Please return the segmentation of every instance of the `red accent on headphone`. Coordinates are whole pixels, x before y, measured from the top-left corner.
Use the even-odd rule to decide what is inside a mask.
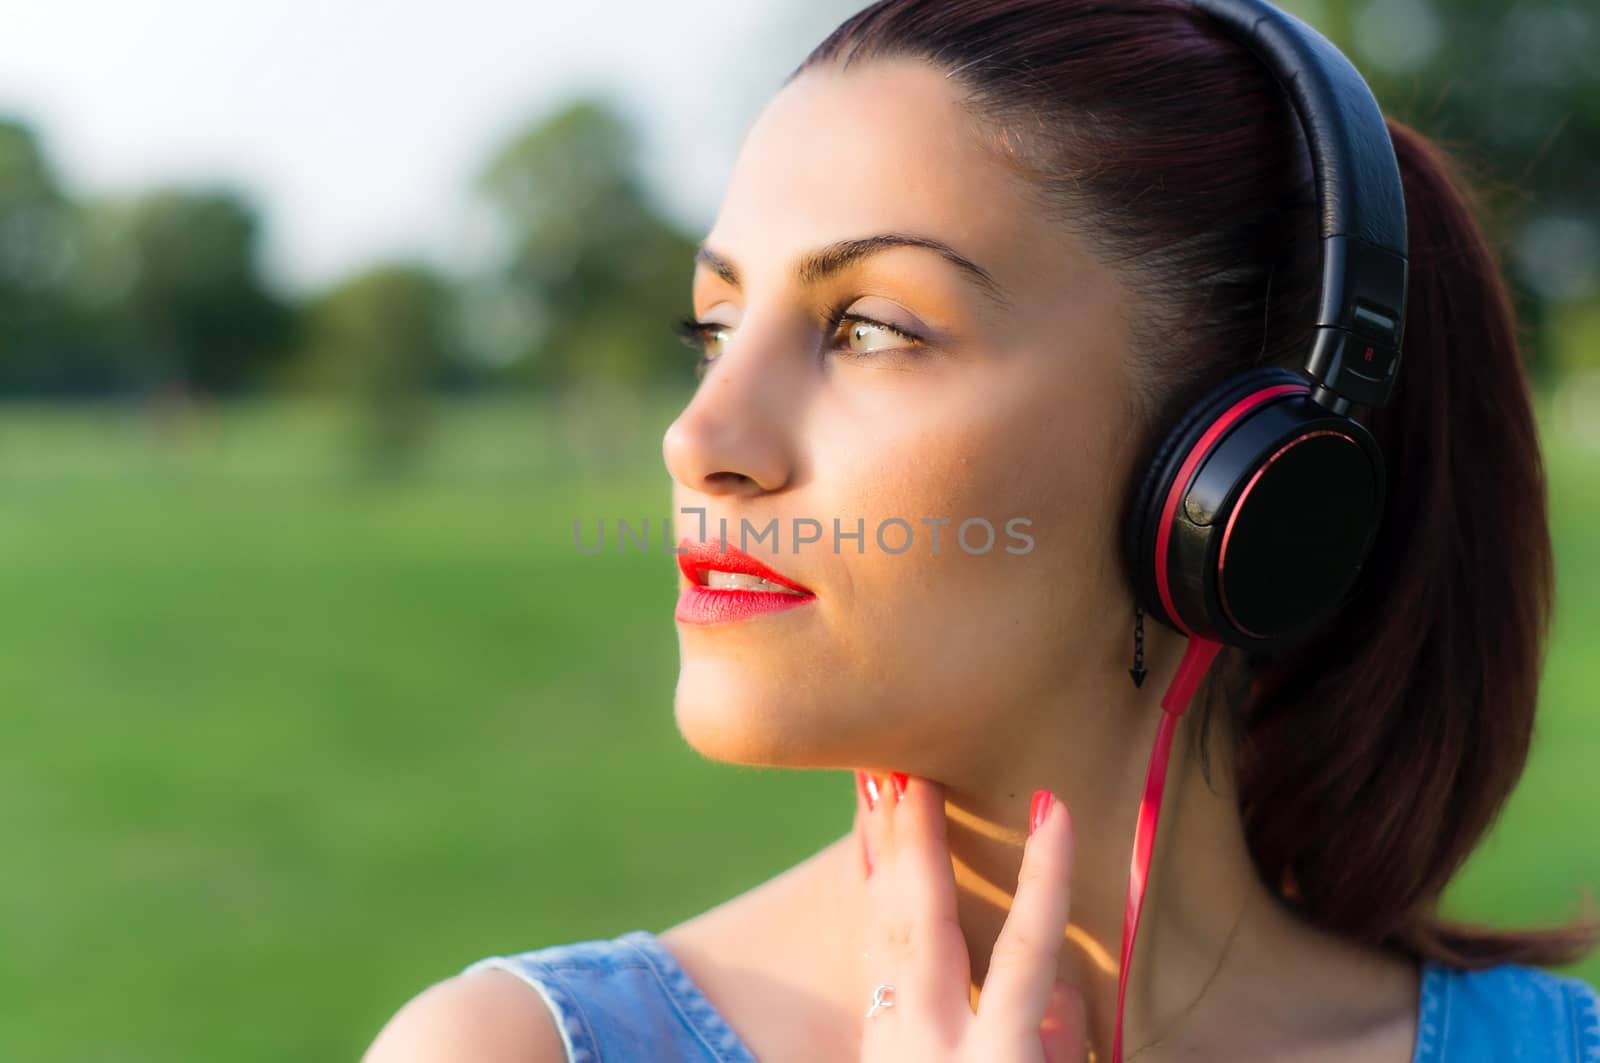
[[[1299,384],[1276,384],[1257,391],[1240,400],[1218,417],[1192,448],[1173,482],[1163,509],[1156,542],[1155,567],[1158,593],[1166,613],[1178,627],[1191,636],[1196,635],[1176,612],[1170,593],[1167,561],[1173,519],[1191,476],[1214,442],[1249,410],[1271,398],[1294,392],[1310,393],[1310,386]]]
[[[1127,980],[1160,810],[1168,760],[1176,723],[1187,707],[1210,665],[1222,647],[1222,643],[1191,636],[1178,669],[1161,702],[1162,714],[1147,774],[1144,794],[1140,804],[1131,864],[1122,938],[1115,1031],[1111,1063],[1122,1063],[1122,1019]]]

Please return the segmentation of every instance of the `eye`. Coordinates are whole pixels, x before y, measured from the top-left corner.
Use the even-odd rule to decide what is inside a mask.
[[[857,358],[871,358],[921,345],[923,339],[906,330],[859,314],[844,313],[842,307],[831,312],[829,334],[837,343],[840,337],[840,327],[848,322],[851,326],[843,336],[844,348],[833,346],[829,350]],[[700,357],[695,360],[696,379],[703,378],[710,366],[723,352],[733,327],[713,322],[704,322],[689,316],[676,319],[671,323],[672,330],[684,344],[700,352]],[[863,350],[847,345],[864,340],[869,341],[875,333],[897,338],[908,343],[890,344]]]
[[[684,344],[700,352],[700,357],[694,360],[694,372],[697,380],[703,377],[710,365],[722,353],[721,346],[727,341],[724,335],[731,327],[711,322],[702,322],[691,316],[675,319],[671,324],[672,330]]]
[[[834,335],[838,335],[838,325],[850,322],[845,342],[850,343],[864,339],[870,339],[875,333],[909,341],[914,345],[921,342],[919,338],[904,330],[892,325],[859,315],[841,314],[834,318],[835,327]],[[852,349],[845,352],[857,357],[869,357],[901,349],[906,345],[891,343],[887,345],[866,350]]]

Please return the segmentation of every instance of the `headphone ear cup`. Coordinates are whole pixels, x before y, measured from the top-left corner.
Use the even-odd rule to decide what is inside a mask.
[[[1183,633],[1255,650],[1271,650],[1300,638],[1335,613],[1363,565],[1382,516],[1386,480],[1383,457],[1373,435],[1357,421],[1314,403],[1307,378],[1272,366],[1250,371],[1223,382],[1188,409],[1163,438],[1138,485],[1127,527],[1129,562],[1141,602],[1152,616]]]
[[[1297,385],[1309,392],[1310,384],[1304,375],[1279,367],[1260,367],[1229,377],[1191,403],[1166,432],[1136,480],[1124,525],[1125,565],[1138,602],[1148,614],[1178,631],[1189,632],[1199,617],[1186,624],[1183,618],[1170,615],[1164,605],[1158,587],[1157,544],[1164,509],[1175,480],[1187,458],[1209,429],[1238,402],[1257,392],[1278,385]]]

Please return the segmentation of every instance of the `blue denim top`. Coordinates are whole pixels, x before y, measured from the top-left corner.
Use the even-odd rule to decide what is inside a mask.
[[[511,972],[535,989],[557,1021],[569,1063],[757,1063],[755,1056],[653,933],[635,929],[612,939],[597,939],[554,945],[513,955],[485,957],[467,966],[461,973],[493,968]],[[1426,961],[1422,967],[1418,1035],[1411,1063],[1600,1063],[1600,1006],[1595,989],[1582,980],[1529,966],[1508,964],[1467,972]]]

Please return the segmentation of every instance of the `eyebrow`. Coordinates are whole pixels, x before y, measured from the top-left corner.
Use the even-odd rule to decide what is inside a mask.
[[[1009,301],[989,272],[941,241],[923,236],[893,233],[887,233],[833,243],[801,256],[795,272],[796,279],[803,285],[814,285],[875,254],[895,247],[916,247],[933,251],[964,272],[989,296],[1001,306],[1010,306]],[[726,257],[701,243],[695,254],[695,263],[707,266],[719,277],[735,288],[742,288],[738,268]]]

